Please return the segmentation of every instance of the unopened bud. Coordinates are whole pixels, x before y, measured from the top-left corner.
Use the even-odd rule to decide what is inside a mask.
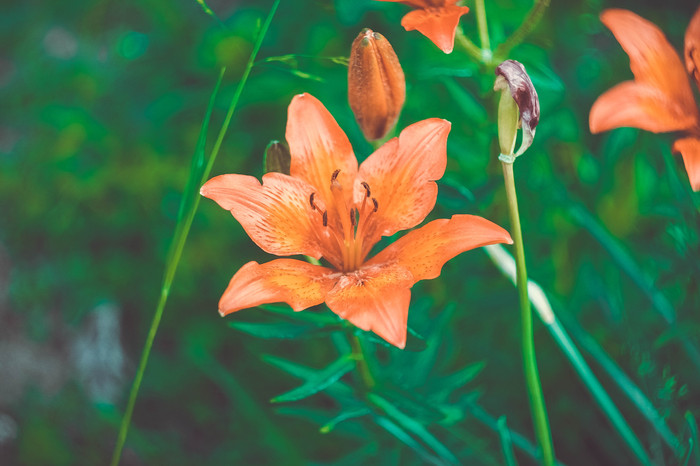
[[[497,77],[494,84],[494,91],[501,91],[498,113],[498,127],[501,156],[499,157],[502,161],[511,163],[531,145],[535,134],[535,129],[539,121],[540,110],[537,93],[523,65],[515,60],[506,60],[497,67],[495,73]],[[514,153],[517,136],[517,130],[522,126],[523,134],[522,141],[518,151]]]
[[[368,140],[382,139],[396,123],[405,99],[405,77],[397,57],[390,43],[380,34],[366,28],[357,37],[353,42],[349,61],[348,80],[348,98],[350,106],[361,129]]]
[[[284,144],[277,141],[271,141],[266,148],[264,158],[264,173],[277,172],[289,175],[290,171],[291,156],[288,148]]]

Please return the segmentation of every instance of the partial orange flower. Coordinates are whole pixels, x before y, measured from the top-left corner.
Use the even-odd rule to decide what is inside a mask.
[[[692,75],[697,85],[700,86],[698,67],[700,52],[696,49],[700,43],[700,8],[694,15],[686,31],[685,40],[685,66],[660,29],[654,24],[627,10],[609,9],[601,13],[601,20],[611,31],[630,58],[630,67],[635,79],[621,83],[606,92],[597,99],[590,112],[590,130],[596,133],[620,127],[634,127],[657,133],[662,132],[681,131],[685,134],[673,144],[673,151],[681,153],[693,190],[700,191],[700,115],[686,71]]]
[[[458,0],[377,0],[379,1],[398,2],[416,8],[402,18],[401,25],[408,31],[417,30],[428,38],[444,52],[449,54],[453,51],[455,34],[460,17],[469,11],[469,7],[456,5]]]
[[[419,225],[434,207],[437,195],[436,181],[443,175],[446,165],[446,142],[451,123],[440,119],[427,119],[411,125],[372,154],[359,167],[347,137],[324,106],[309,93],[295,96],[289,107],[286,137],[291,153],[291,175],[270,172],[262,177],[262,185],[255,177],[235,174],[222,175],[209,180],[201,189],[201,193],[232,213],[255,243],[268,253],[280,256],[303,254],[327,261],[328,266],[313,265],[300,260],[284,258],[265,263],[249,262],[234,275],[219,303],[219,312],[223,315],[266,303],[285,302],[297,311],[325,302],[333,312],[364,330],[371,330],[398,348],[405,348],[410,289],[419,280],[437,278],[445,262],[461,252],[491,244],[513,242],[507,231],[485,219],[470,215],[456,215],[449,219],[435,220],[405,235],[371,258],[366,258],[380,238]]]

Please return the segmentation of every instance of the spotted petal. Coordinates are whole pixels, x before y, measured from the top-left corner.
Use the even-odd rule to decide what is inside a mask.
[[[394,138],[386,143],[364,161],[359,170],[356,187],[356,203],[367,193],[360,183],[364,181],[370,186],[371,196],[376,198],[378,202],[377,212],[371,216],[364,232],[368,239],[365,247],[370,247],[382,236],[392,235],[398,231],[414,227],[424,220],[433,208],[437,198],[437,185],[434,181],[441,178],[446,168],[446,143],[451,124],[445,120],[434,118],[421,121],[404,129],[398,138]]]
[[[305,180],[317,190],[323,199],[327,200],[332,198],[330,187],[332,175],[336,170],[340,170],[338,181],[344,186],[351,186],[357,172],[357,162],[348,138],[328,111],[321,102],[311,95],[305,93],[294,97],[288,109],[288,118],[286,132],[286,138],[289,145],[291,156],[291,165],[290,172],[291,176]]]
[[[311,210],[309,199],[314,188],[305,182],[280,173],[269,173],[264,175],[262,185],[255,177],[235,174],[220,175],[208,181],[201,189],[201,194],[216,201],[223,208],[230,211],[241,224],[252,240],[266,252],[277,255],[287,255],[304,254],[317,258],[324,256],[323,242],[318,237],[324,231],[321,215],[316,211]]]
[[[431,279],[438,277],[445,262],[461,253],[475,248],[498,243],[513,243],[509,233],[499,226],[481,217],[470,215],[455,215],[450,219],[441,219],[433,221],[420,228],[410,232],[393,243],[367,262],[367,266],[381,266],[387,264],[395,264],[410,271],[414,283],[420,280]]]
[[[338,275],[329,269],[293,259],[278,259],[264,264],[250,262],[244,265],[232,278],[219,303],[219,312],[224,315],[240,310],[264,304],[282,302],[289,304],[294,311],[300,311],[309,307],[320,304],[324,301],[326,295],[333,287]]]
[[[405,268],[394,265],[381,265],[383,266],[365,267],[356,272],[343,275],[332,290],[327,294],[326,302],[330,309],[340,317],[346,319],[363,330],[372,331],[394,346],[403,349],[406,343],[407,321],[410,298],[411,275]]]

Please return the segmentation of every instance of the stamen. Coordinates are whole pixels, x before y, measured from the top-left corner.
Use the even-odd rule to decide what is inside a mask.
[[[336,180],[341,170],[340,169],[336,169],[333,173],[331,178],[331,182],[337,181]]]
[[[377,212],[378,208],[378,200],[377,202],[376,198],[372,198],[372,201],[374,205],[373,212]]]
[[[349,214],[350,214],[350,219],[353,230],[356,225],[356,214],[355,209],[352,209]]]
[[[361,184],[365,189],[366,191],[366,198],[372,197],[371,196],[371,192],[369,184],[363,181]]]
[[[325,227],[327,227],[328,223],[328,215],[327,211],[324,211],[322,220],[324,228]]]
[[[314,202],[315,192],[312,192],[310,196],[309,200],[312,210],[316,210],[316,206]]]

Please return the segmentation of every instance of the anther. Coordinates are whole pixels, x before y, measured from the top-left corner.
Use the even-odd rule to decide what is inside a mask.
[[[328,223],[328,215],[327,211],[324,211],[323,214],[322,223],[323,221],[323,226],[326,227]]]
[[[312,210],[316,210],[316,207],[314,202],[315,192],[312,192],[310,196],[309,200]]]
[[[374,205],[373,212],[377,212],[378,208],[378,200],[377,202],[376,198],[372,198],[372,201]]]
[[[361,181],[361,185],[365,188],[366,192],[366,198],[369,198],[371,195],[370,187],[369,184],[363,181],[362,183]]]
[[[331,182],[337,181],[336,180],[341,170],[340,169],[336,169],[333,173],[331,178]]]

